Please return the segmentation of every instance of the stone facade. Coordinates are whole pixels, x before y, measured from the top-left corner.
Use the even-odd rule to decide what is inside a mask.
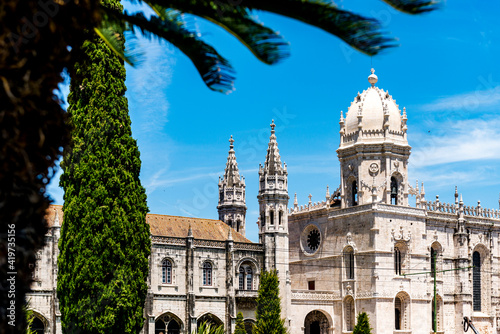
[[[296,196],[292,208],[288,208],[288,171],[280,156],[273,121],[265,163],[259,169],[259,243],[252,243],[245,238],[245,183],[238,171],[232,137],[224,176],[219,180],[219,221],[148,214],[147,220],[151,227],[152,251],[150,259],[149,291],[146,303],[144,333],[190,333],[202,319],[224,324],[228,334],[234,329],[236,313],[242,311],[249,330],[255,318],[255,304],[260,274],[263,270],[278,269],[283,315],[291,334],[352,333],[358,312],[368,312],[373,334],[463,333],[462,321],[464,316],[470,317],[481,334],[498,334],[500,330],[500,262],[500,211],[465,204],[455,188],[455,203],[426,200],[423,183],[412,186],[408,180],[408,164],[411,148],[408,143],[406,109],[401,110],[389,93],[375,86],[379,78],[373,72],[369,77],[370,87],[355,97],[345,117],[340,113],[340,145],[337,151],[341,168],[341,185],[333,192],[327,187],[325,201],[298,206]],[[45,248],[39,252],[30,304],[48,333],[62,333],[55,290],[57,273],[57,243],[63,218],[60,206],[52,206],[47,216],[50,227]],[[415,200],[415,208],[409,205],[412,196]],[[433,314],[437,320],[433,329]]]

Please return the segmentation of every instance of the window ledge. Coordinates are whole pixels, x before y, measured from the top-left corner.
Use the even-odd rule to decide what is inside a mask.
[[[203,290],[215,290],[216,294],[218,291],[218,287],[214,286],[200,286],[199,289],[200,292],[203,292]]]
[[[410,330],[394,330],[393,333],[396,334],[410,334],[413,332]]]
[[[178,291],[178,285],[163,283],[162,283],[158,285],[158,290],[161,291],[163,289],[169,290],[173,290]]]

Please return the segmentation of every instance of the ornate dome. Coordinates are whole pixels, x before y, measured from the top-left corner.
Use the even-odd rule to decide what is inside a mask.
[[[406,142],[406,112],[405,109],[402,116],[398,105],[389,93],[375,86],[379,78],[373,73],[375,72],[372,68],[372,74],[367,78],[371,86],[355,97],[348,110],[345,120],[344,121],[342,114],[340,122],[342,135],[358,143],[361,138],[366,138],[367,141],[372,141],[369,139],[392,138],[396,141],[403,140]]]

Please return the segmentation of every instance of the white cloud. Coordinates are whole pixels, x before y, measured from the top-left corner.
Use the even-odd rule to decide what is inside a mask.
[[[496,119],[489,120],[466,120],[440,125],[441,129],[444,129],[444,135],[434,135],[428,136],[426,140],[417,143],[414,148],[410,160],[410,164],[414,167],[418,168],[449,163],[484,160],[500,160],[500,120]]]
[[[479,86],[475,91],[438,99],[428,104],[423,105],[422,109],[426,111],[444,111],[467,112],[480,111],[485,108],[500,106],[500,84],[493,87],[489,86],[492,88],[484,89],[487,84],[484,80],[484,84]]]

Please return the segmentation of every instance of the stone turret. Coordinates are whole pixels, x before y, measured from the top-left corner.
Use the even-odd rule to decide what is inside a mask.
[[[264,166],[259,166],[259,192],[258,197],[260,214],[259,223],[259,240],[264,246],[265,252],[264,269],[269,271],[275,269],[277,270],[280,287],[280,292],[282,308],[282,314],[289,315],[290,305],[291,285],[289,267],[288,214],[288,175],[286,163],[282,164],[275,133],[274,119],[271,124],[271,135],[269,141],[266,158]],[[289,320],[285,323],[289,324]]]
[[[390,94],[374,85],[379,81],[372,68],[372,73],[367,79],[372,86],[357,95],[348,110],[345,119],[341,111],[340,122],[340,145],[337,151],[341,166],[341,195],[342,207],[346,207],[375,202],[398,205],[408,205],[408,194],[407,167],[411,148],[408,144],[407,137],[407,117],[405,107],[402,114],[395,101]]]
[[[229,140],[230,146],[224,176],[219,179],[218,188],[219,186],[219,199],[217,208],[219,215],[219,219],[227,224],[243,235],[245,235],[245,218],[247,208],[245,204],[245,182],[244,177],[240,177],[234,149],[234,140],[232,136]]]

